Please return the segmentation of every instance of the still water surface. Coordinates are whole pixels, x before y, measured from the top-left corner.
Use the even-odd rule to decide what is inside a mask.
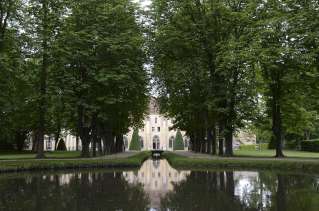
[[[186,210],[239,211],[243,210],[252,211],[319,211],[319,175],[294,175],[282,173],[243,171],[178,171],[172,168],[166,160],[147,160],[138,171],[111,172],[102,170],[61,173],[48,173],[5,175],[0,175],[0,210],[8,210],[56,211],[64,210],[68,211],[85,210],[95,211],[106,210]]]

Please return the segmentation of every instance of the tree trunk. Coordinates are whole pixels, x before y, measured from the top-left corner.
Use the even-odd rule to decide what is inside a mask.
[[[276,82],[271,85],[272,97],[272,129],[274,141],[276,145],[276,157],[284,157],[284,155],[282,149],[282,118],[281,114],[280,95],[281,89],[280,82],[279,73],[276,73],[276,78],[273,80]]]
[[[220,187],[220,191],[225,191],[225,176],[223,171],[219,173]]]
[[[77,124],[78,130],[82,145],[81,157],[90,157],[89,144],[90,146],[90,136],[91,128],[87,126],[85,126],[84,121],[85,123],[84,108],[82,105],[79,105],[78,108],[78,122]]]
[[[79,135],[77,133],[76,138],[76,151],[79,151]]]
[[[213,131],[212,138],[212,154],[215,155],[217,154],[217,149],[216,151],[217,143],[217,136],[216,131],[217,133],[216,128],[214,125],[213,129],[212,133]]]
[[[228,195],[231,199],[234,199],[235,197],[235,185],[233,172],[226,172],[226,191]]]
[[[98,138],[98,146],[97,144],[98,148],[98,152],[100,156],[101,155],[103,154],[102,143],[102,139],[100,138]]]
[[[276,200],[277,210],[283,211],[287,210],[287,205],[286,188],[286,183],[285,179],[283,175],[277,175],[278,183],[277,187]]]
[[[39,130],[37,154],[36,158],[40,159],[45,157],[44,152],[44,141],[46,117],[46,110],[47,106],[46,102],[47,86],[47,74],[49,65],[48,50],[48,39],[49,23],[48,25],[49,19],[48,20],[49,7],[48,2],[47,0],[43,0],[42,3],[42,58],[42,63],[40,75],[40,88],[39,115],[38,130]]]
[[[117,153],[116,152],[116,146],[115,137],[112,133],[111,140],[111,154]]]
[[[55,138],[55,143],[54,150],[56,150],[58,145],[58,144],[60,137],[61,129],[58,125],[57,131],[56,131],[54,136]]]
[[[15,135],[15,140],[18,152],[19,151],[23,151],[25,145],[25,141],[27,138],[27,132],[23,131],[17,131]]]
[[[93,157],[96,157],[96,145],[98,140],[97,129],[97,116],[96,112],[93,116],[91,124],[92,130],[92,143],[93,141],[92,147],[92,151]]]
[[[32,131],[32,152],[34,152],[34,154],[37,150],[37,142],[38,140],[37,135],[38,137],[37,131]]]
[[[202,148],[202,137],[200,132],[198,133],[197,134],[196,139],[197,147],[196,152],[200,153]]]
[[[189,140],[190,144],[191,151],[195,152],[193,151],[195,151],[195,146],[194,148],[195,144],[194,142],[195,142],[193,133],[192,132],[189,136],[190,138],[190,142]]]
[[[212,150],[212,144],[213,140],[212,129],[210,126],[208,129],[207,127],[207,150],[206,152],[207,154],[211,154]]]
[[[116,138],[116,150],[117,154],[119,152],[123,152],[124,143],[123,136],[124,135],[117,135]]]
[[[80,136],[82,143],[82,148],[81,157],[87,158],[90,157],[90,148],[89,150],[90,142],[90,128],[86,127],[84,127],[81,129],[81,133],[82,135]]]
[[[226,148],[225,153],[226,156],[233,156],[233,127],[230,125],[226,128],[225,133],[225,144]]]
[[[104,155],[109,154],[113,153],[112,152],[113,146],[112,147],[112,142],[114,142],[114,139],[112,134],[109,130],[108,132],[106,132],[104,136],[103,143],[104,147],[103,152]]]
[[[93,136],[93,142],[92,149],[92,153],[93,157],[96,157],[97,156],[96,152],[97,148],[97,137],[95,136]]]
[[[218,137],[219,143],[218,145],[219,151],[218,155],[219,153],[219,156],[223,156],[224,154],[224,136],[223,138],[224,131],[223,126],[220,126],[219,128],[219,132]]]

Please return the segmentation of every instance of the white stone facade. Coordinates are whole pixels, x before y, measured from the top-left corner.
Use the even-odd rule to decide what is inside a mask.
[[[76,151],[76,136],[75,136],[70,133],[66,131],[64,131],[60,137],[59,140],[61,140],[62,139],[65,143],[67,151]],[[44,140],[44,151],[55,151],[55,147],[56,145],[54,136],[51,136],[45,135]],[[31,145],[32,140],[32,136],[30,135],[27,141],[27,149],[30,150],[32,149],[32,143]],[[81,142],[79,138],[78,143],[78,149],[81,150]]]
[[[144,127],[139,129],[139,135],[141,143],[142,149],[143,151],[148,150],[158,149],[163,150],[172,151],[175,137],[178,130],[172,129],[173,125],[172,120],[163,116],[159,112],[158,106],[156,102],[155,98],[152,98],[150,102],[149,109],[149,115],[144,119],[143,124],[144,122]],[[126,150],[128,150],[130,143],[132,139],[133,131],[132,127],[129,132],[124,137]],[[185,136],[185,132],[181,131],[183,137],[184,145],[184,150],[188,150],[188,137]]]

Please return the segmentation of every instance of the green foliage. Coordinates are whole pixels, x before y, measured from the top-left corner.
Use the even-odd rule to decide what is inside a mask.
[[[130,143],[129,150],[140,151],[141,149],[141,145],[138,132],[138,129],[134,129],[132,136],[131,142]]]
[[[182,135],[180,130],[178,130],[175,137],[173,145],[173,149],[176,150],[184,150],[184,143]]]
[[[31,135],[38,138],[44,135],[54,135],[56,140],[59,140],[61,133],[66,130],[81,137],[83,149],[88,150],[88,146],[93,139],[105,142],[103,146],[109,148],[102,150],[106,153],[113,149],[111,136],[125,134],[130,126],[140,126],[148,103],[148,74],[144,67],[146,62],[145,47],[142,24],[139,20],[141,15],[135,3],[128,0],[110,1],[95,0],[91,1],[47,0],[42,1],[36,0],[21,1],[17,0],[1,1],[0,52],[0,143],[6,143],[10,148],[17,146],[19,135]],[[117,151],[123,148],[117,145]]]
[[[266,143],[261,143],[263,144],[246,145],[240,145],[239,149],[242,150],[253,150],[251,151],[256,150],[254,151],[258,150],[256,151],[260,150],[264,150],[268,149],[268,144]]]
[[[249,35],[249,13],[250,4],[244,1],[237,5],[234,1],[168,1],[156,0],[154,4],[153,22],[154,20],[152,51],[154,59],[154,74],[159,90],[162,111],[174,118],[174,127],[187,131],[187,135],[200,137],[192,141],[194,146],[198,143],[203,142],[205,131],[210,128],[217,126],[225,128],[224,132],[227,139],[226,143],[231,143],[232,136],[237,128],[241,128],[249,120],[253,119],[256,105],[255,77],[253,69],[252,56],[249,47],[250,40]],[[228,144],[229,154],[233,148]]]
[[[301,150],[304,151],[315,152],[319,152],[319,140],[309,140],[305,141],[302,141],[301,144]]]
[[[312,17],[318,17],[318,4],[313,1],[307,1],[300,3],[293,1],[239,1],[235,0],[227,1],[174,1],[154,0],[152,17],[153,23],[151,52],[154,59],[154,76],[158,86],[162,110],[174,119],[174,127],[185,130],[190,137],[196,137],[191,140],[193,148],[198,143],[204,142],[206,131],[217,126],[222,129],[222,134],[226,140],[226,151],[231,149],[232,134],[237,130],[254,124],[258,136],[265,141],[271,142],[270,146],[277,147],[277,156],[282,156],[282,139],[294,136],[310,136],[314,133],[318,119],[318,84],[315,80],[319,73],[318,50],[318,18],[314,22]]]

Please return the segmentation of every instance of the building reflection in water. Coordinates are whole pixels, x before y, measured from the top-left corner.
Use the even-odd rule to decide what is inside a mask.
[[[178,184],[181,182],[186,180],[191,171],[179,171],[171,167],[166,160],[151,160],[151,159],[144,162],[141,168],[136,172],[131,171],[129,172],[124,172],[123,175],[125,179],[128,183],[133,185],[142,184],[145,192],[149,197],[150,201],[150,208],[160,208],[161,204],[161,199],[165,197],[166,194],[174,190],[174,185]]]

